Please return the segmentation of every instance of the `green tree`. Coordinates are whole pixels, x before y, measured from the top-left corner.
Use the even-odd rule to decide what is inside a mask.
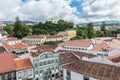
[[[91,22],[87,24],[87,37],[90,39],[96,37],[95,34],[93,27],[93,23]]]
[[[105,32],[106,30],[105,25],[106,27],[106,22],[103,21],[100,27],[100,30]]]
[[[59,31],[63,31],[73,28],[74,24],[73,22],[63,21],[65,20],[60,19],[60,21],[59,19],[57,23],[53,23],[52,21],[46,21],[45,23],[39,22],[39,23],[34,25],[32,29],[33,29],[33,34],[39,34],[44,33],[45,30],[47,32],[44,34],[48,34],[53,35],[59,32]]]
[[[16,18],[13,31],[14,31],[14,36],[18,38],[22,38],[22,32],[21,34],[22,30],[22,24],[19,18],[20,17],[16,17]]]
[[[4,28],[5,32],[6,30],[7,32],[10,36],[13,36],[14,32],[13,33],[13,28],[15,27],[8,25]]]
[[[30,33],[32,33],[32,29],[27,25],[23,24],[25,25],[22,25],[22,29],[21,32],[22,30],[21,34],[22,32],[22,37],[24,37],[28,35]]]
[[[18,18],[20,17],[16,17],[16,19],[14,24],[13,33],[14,31],[14,36],[18,38],[22,38],[26,36],[33,31],[32,30],[29,26],[28,26],[24,24],[25,25],[22,24],[20,19]]]
[[[102,31],[96,31],[97,35],[97,37],[103,37],[104,36],[104,32]]]
[[[104,36],[106,37],[109,36],[109,32],[106,28],[105,25],[106,27],[106,22],[103,21],[100,27],[100,30],[104,32]]]
[[[86,37],[86,31],[84,30],[77,30],[77,36],[79,36],[83,39],[87,38]]]

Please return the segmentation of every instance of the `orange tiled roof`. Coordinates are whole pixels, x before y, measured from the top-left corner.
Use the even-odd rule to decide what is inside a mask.
[[[44,37],[46,35],[35,35],[31,36],[27,36],[22,39],[30,38],[33,39],[31,38],[35,38],[39,39]]]
[[[108,59],[115,63],[116,63],[120,62],[120,54],[116,54],[118,55],[109,56]]]
[[[76,40],[65,42],[58,44],[61,46],[78,46],[85,47],[89,47],[92,42],[90,39],[85,39],[81,40]]]
[[[28,43],[25,45],[30,46],[34,46],[36,45],[32,43]]]
[[[9,37],[8,36],[7,41],[16,41],[18,39],[14,37]]]
[[[11,71],[15,71],[16,69],[15,63],[14,62],[14,58],[12,54],[10,53],[0,53],[0,73],[10,72]]]
[[[118,55],[109,56],[108,59],[112,59],[120,57],[120,54],[116,54]]]
[[[61,35],[48,35],[47,37],[48,39],[55,38],[60,38],[64,36]]]
[[[4,41],[3,46],[8,49],[12,49],[12,46],[11,46],[5,42]]]
[[[31,59],[26,58],[28,59],[17,60],[15,61],[16,63],[16,70],[20,70],[30,68],[32,68],[32,64],[30,60]]]
[[[102,49],[108,49],[110,51],[114,50],[116,48],[113,48],[105,44],[102,43],[98,45],[93,48],[92,51],[99,51],[103,52],[104,50]]]
[[[12,45],[10,45],[6,42],[4,42],[3,45],[5,48],[10,49],[14,49],[15,48],[16,49],[21,48],[25,48],[27,46],[25,44],[21,43],[16,43]]]

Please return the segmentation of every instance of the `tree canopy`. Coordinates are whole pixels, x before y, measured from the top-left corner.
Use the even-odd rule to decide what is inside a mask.
[[[51,21],[47,21],[44,23],[40,22],[37,24],[33,26],[32,31],[33,29],[33,34],[48,34],[53,35],[59,32],[60,31],[62,31],[73,28],[74,24],[73,22],[68,22],[61,19],[60,20],[59,19],[57,23],[55,23]]]
[[[5,27],[5,29],[11,37],[12,36],[19,38],[22,38],[26,36],[30,33],[32,33],[32,29],[27,25],[26,24],[22,24],[20,19],[18,18],[20,17],[16,17],[16,19],[14,25],[12,26],[9,25]]]

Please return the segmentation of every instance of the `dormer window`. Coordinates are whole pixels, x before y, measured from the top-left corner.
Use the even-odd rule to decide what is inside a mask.
[[[109,52],[109,49],[107,48],[103,48],[103,51],[108,52]]]

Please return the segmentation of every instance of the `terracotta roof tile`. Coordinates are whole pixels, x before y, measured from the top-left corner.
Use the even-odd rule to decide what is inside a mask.
[[[11,71],[15,71],[16,69],[16,67],[14,62],[14,58],[12,54],[13,53],[0,53],[0,73],[10,72]]]
[[[8,49],[12,49],[12,46],[11,46],[5,42],[4,41],[3,46]]]
[[[13,37],[9,37],[8,36],[7,41],[14,41],[19,40],[17,38]]]
[[[120,67],[117,67],[112,65],[104,64],[94,62],[82,61],[83,60],[79,61],[63,66],[63,67],[68,70],[73,71],[77,73],[78,73],[88,76],[98,79],[103,80],[120,80]]]
[[[16,63],[16,70],[20,70],[25,69],[32,68],[32,64],[30,60],[31,59],[26,58],[28,59],[17,60],[15,61]]]
[[[112,48],[112,47],[102,43],[98,45],[93,48],[92,51],[101,51],[102,52],[106,49],[109,51],[111,51],[115,49],[116,48]]]
[[[14,49],[23,48],[27,47],[25,44],[21,43],[16,43],[12,45],[10,45],[6,42],[4,42],[3,45],[5,48],[10,49]]]
[[[47,39],[56,38],[62,38],[64,36],[60,35],[49,35],[48,34]]]
[[[80,57],[81,59],[81,57],[85,57],[92,58],[97,56],[89,53],[77,51],[64,50],[60,50],[57,52],[62,53],[66,53],[70,54],[71,53]],[[65,57],[64,59],[66,59]]]
[[[88,39],[84,39],[82,40],[76,40],[64,42],[59,44],[61,46],[76,46],[85,47],[89,47],[92,42],[92,41]]]
[[[28,36],[23,38],[23,39],[32,38],[30,39],[35,38],[39,39],[44,37],[46,35],[32,35],[34,36]]]
[[[37,46],[33,43],[28,43],[25,45],[30,46]]]
[[[34,57],[38,56],[44,52],[50,52],[55,53],[53,49],[47,49],[45,50],[39,50],[36,52],[31,52],[30,55]]]
[[[73,54],[68,52],[58,51],[59,53],[60,58],[59,62],[60,60],[60,65],[63,65],[68,63],[75,62],[78,60],[80,60]]]
[[[116,54],[118,55],[109,56],[108,59],[115,63],[119,63],[120,61],[120,54]]]

